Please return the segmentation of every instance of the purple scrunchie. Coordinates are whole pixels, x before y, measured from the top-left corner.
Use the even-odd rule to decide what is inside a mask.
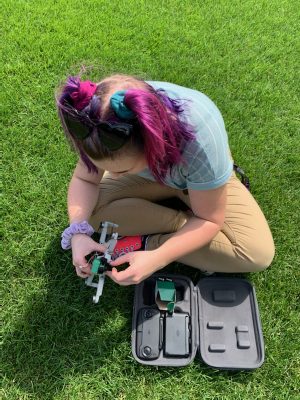
[[[71,223],[69,227],[64,230],[61,236],[62,237],[61,244],[62,249],[67,250],[71,249],[71,239],[73,235],[78,234],[85,234],[89,236],[90,236],[95,232],[92,226],[86,221],[83,221],[79,223],[75,222],[76,223]]]

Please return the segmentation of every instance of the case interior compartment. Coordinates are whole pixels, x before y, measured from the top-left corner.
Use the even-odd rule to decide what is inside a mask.
[[[191,362],[195,355],[197,346],[196,343],[196,329],[192,330],[192,326],[191,319],[194,315],[195,311],[193,308],[194,302],[191,297],[195,297],[192,283],[188,278],[177,275],[156,274],[135,287],[134,309],[132,333],[132,348],[133,354],[137,361],[143,364],[154,365],[181,366],[186,365]],[[174,283],[176,291],[176,302],[173,314],[168,314],[159,310],[155,302],[155,284],[158,277],[170,278]]]

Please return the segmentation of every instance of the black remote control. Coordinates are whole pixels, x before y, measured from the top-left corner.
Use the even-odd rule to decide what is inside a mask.
[[[150,360],[153,359],[158,359],[160,351],[162,347],[163,333],[163,317],[161,317],[159,310],[154,308],[144,308],[139,311],[138,317],[137,332],[137,354],[139,358]]]

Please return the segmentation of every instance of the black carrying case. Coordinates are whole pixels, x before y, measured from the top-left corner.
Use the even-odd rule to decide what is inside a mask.
[[[185,366],[193,361],[198,351],[203,361],[209,366],[220,369],[241,370],[250,370],[260,367],[264,361],[264,346],[261,325],[255,291],[252,285],[246,279],[210,277],[201,279],[195,286],[187,276],[157,273],[136,286],[134,300],[132,327],[132,352],[135,359],[141,364],[159,366]],[[176,291],[176,303],[173,315],[159,311],[155,301],[155,286],[157,278],[165,278],[170,279],[174,282]]]

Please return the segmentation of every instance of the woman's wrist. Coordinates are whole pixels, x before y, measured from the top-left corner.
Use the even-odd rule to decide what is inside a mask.
[[[155,270],[159,270],[165,267],[173,261],[173,260],[170,261],[166,254],[161,249],[161,247],[158,248],[153,250],[149,250],[152,254],[153,259],[155,260],[155,264],[157,265],[157,269]]]

